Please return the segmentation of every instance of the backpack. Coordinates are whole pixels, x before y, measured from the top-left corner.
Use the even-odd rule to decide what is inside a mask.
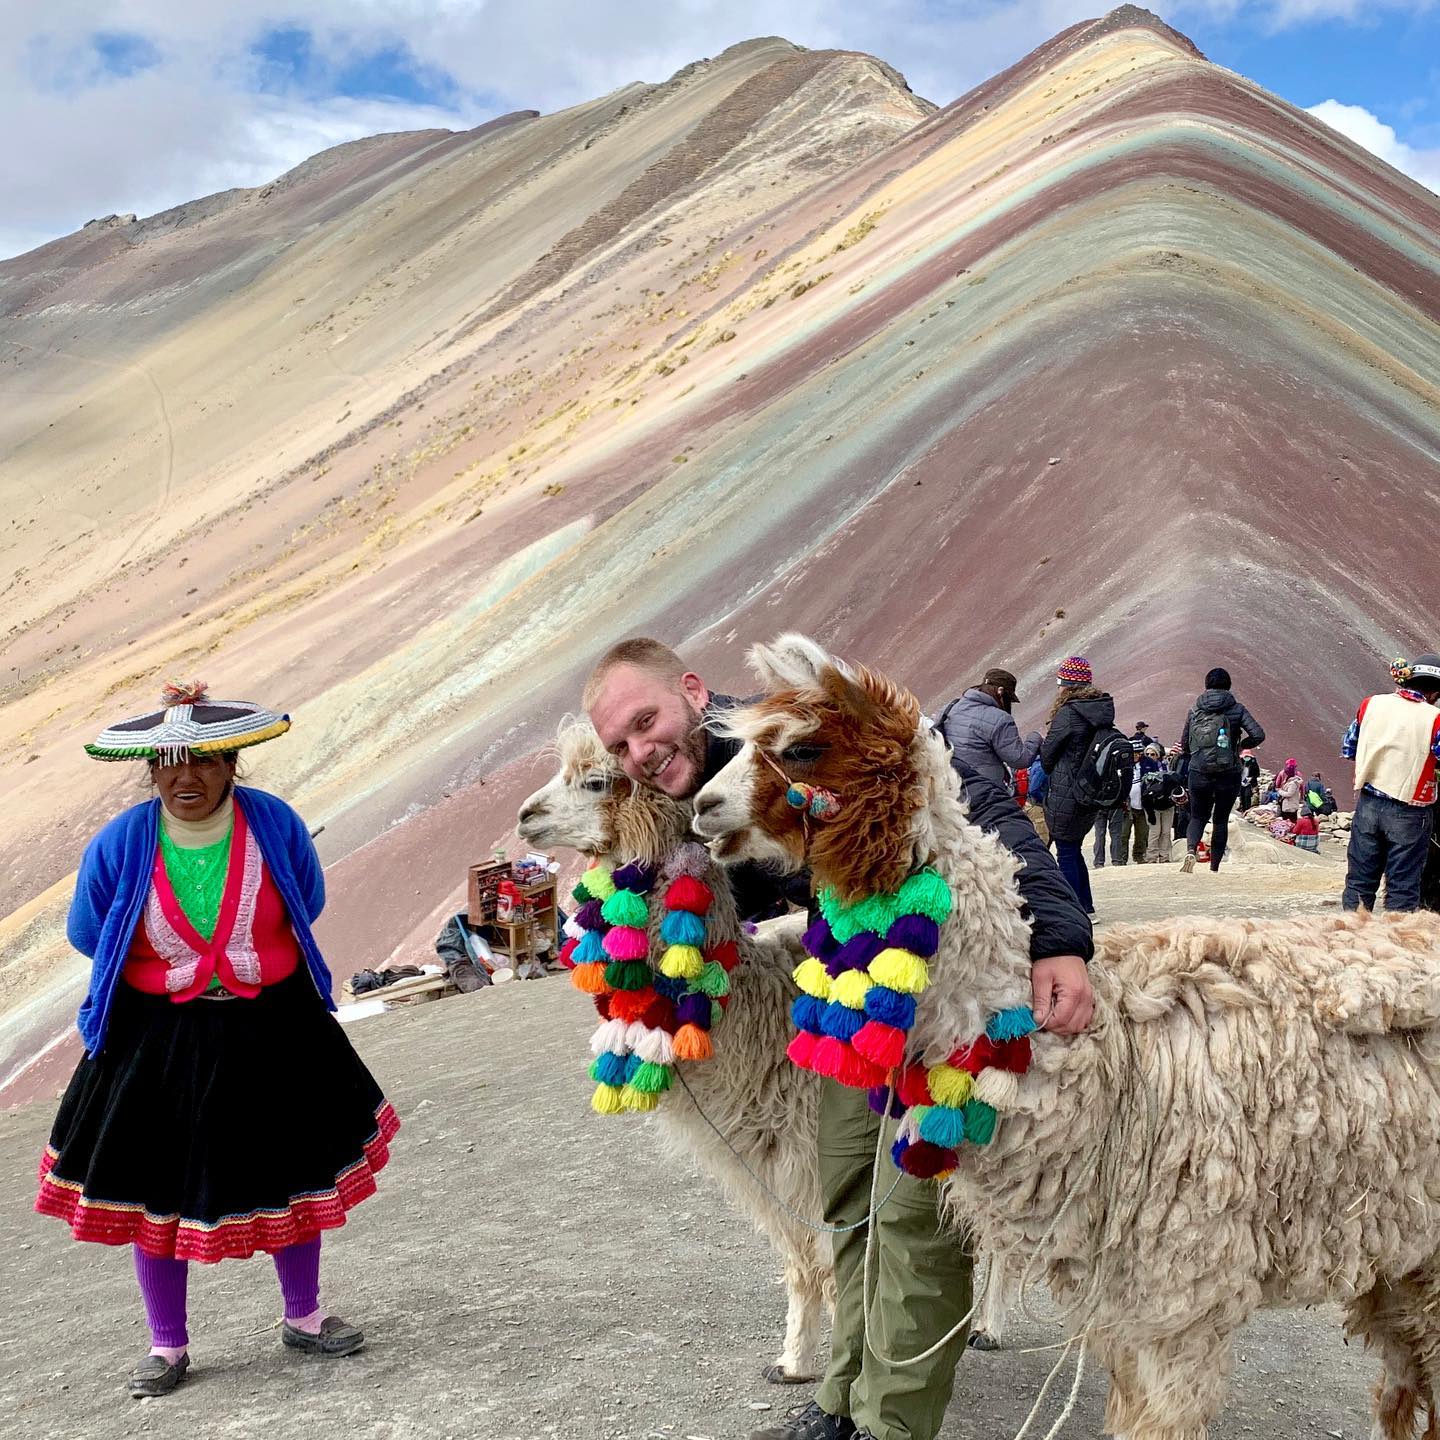
[[[1192,710],[1189,721],[1189,749],[1192,768],[1197,766],[1202,773],[1210,777],[1235,772],[1240,764],[1232,728],[1232,717],[1227,712],[1203,711]]]
[[[1146,774],[1142,781],[1141,796],[1143,805],[1152,810],[1169,808],[1173,805],[1172,790],[1175,776],[1165,769]]]
[[[1336,813],[1337,806],[1332,793],[1327,786],[1310,784],[1305,791],[1305,800],[1315,815],[1320,816]]]
[[[1128,798],[1133,781],[1134,753],[1130,740],[1112,724],[1099,726],[1093,731],[1088,751],[1076,774],[1075,789],[1081,804],[1088,808],[1101,809],[1113,808]]]

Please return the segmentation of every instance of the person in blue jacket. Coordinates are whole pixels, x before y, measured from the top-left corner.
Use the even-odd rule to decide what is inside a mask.
[[[98,760],[145,760],[157,797],[125,810],[101,829],[84,851],[67,925],[69,939],[93,964],[77,1025],[86,1050],[64,1095],[41,1164],[36,1210],[65,1221],[77,1239],[131,1247],[153,1345],[128,1377],[129,1393],[142,1398],[170,1393],[188,1373],[187,1263],[272,1254],[284,1304],[283,1345],[318,1356],[340,1356],[361,1348],[364,1334],[319,1305],[320,1234],[345,1223],[348,1211],[373,1192],[399,1120],[334,1018],[330,975],[310,928],[324,906],[324,879],[306,823],[273,794],[235,784],[237,751],[285,733],[290,719],[250,702],[213,702],[199,684],[166,689],[161,710],[116,724],[85,749]]]

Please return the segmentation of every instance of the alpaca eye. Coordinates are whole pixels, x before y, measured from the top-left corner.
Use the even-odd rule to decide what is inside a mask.
[[[609,783],[605,778],[598,776],[592,776],[582,782],[582,789],[592,793],[603,793],[609,789]]]
[[[822,747],[817,745],[797,744],[789,747],[783,752],[781,758],[788,763],[797,764],[812,764],[818,761],[822,754]]]

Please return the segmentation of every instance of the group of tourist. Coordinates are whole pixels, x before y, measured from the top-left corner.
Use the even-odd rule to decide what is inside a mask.
[[[1262,798],[1276,807],[1275,833],[1305,850],[1319,850],[1318,815],[1335,810],[1335,798],[1318,770],[1308,781],[1296,757],[1285,759],[1261,797],[1262,771],[1254,750],[1266,740],[1264,728],[1234,694],[1228,670],[1213,667],[1187,714],[1180,740],[1167,751],[1143,720],[1127,738],[1116,728],[1114,699],[1096,686],[1091,662],[1077,654],[1060,663],[1046,731],[1022,738],[1010,712],[1019,697],[1015,675],[996,667],[944,709],[938,722],[959,759],[1009,789],[1053,846],[1059,866],[1089,914],[1096,913],[1083,844],[1093,836],[1092,865],[1118,864],[1171,862],[1174,835],[1186,839],[1181,871],[1191,873],[1202,856],[1216,872],[1226,855],[1231,812],[1249,810]],[[1415,909],[1421,904],[1426,872],[1440,870],[1435,842],[1436,766],[1440,751],[1440,656],[1424,655],[1414,662],[1392,661],[1393,693],[1372,696],[1362,704],[1339,748],[1355,765],[1356,809],[1350,834],[1344,908],[1373,908],[1383,879],[1388,909]]]
[[[91,840],[81,863],[67,934],[94,965],[78,1024],[86,1051],[63,1097],[42,1162],[37,1210],[64,1219],[78,1239],[130,1245],[153,1343],[127,1381],[134,1396],[167,1394],[188,1371],[187,1262],[272,1255],[283,1301],[282,1344],[320,1357],[353,1354],[365,1337],[319,1301],[320,1237],[372,1192],[399,1122],[332,1015],[331,979],[310,928],[324,906],[324,880],[305,822],[281,799],[238,783],[237,752],[286,732],[289,718],[248,702],[217,702],[196,687],[167,691],[162,708],[111,727],[87,750],[100,760],[144,762],[155,796],[119,814]],[[1184,871],[1194,870],[1208,826],[1210,869],[1224,861],[1229,813],[1258,787],[1263,727],[1233,693],[1229,673],[1213,668],[1168,751],[1143,721],[1127,736],[1115,727],[1115,707],[1083,656],[1061,663],[1045,732],[1021,737],[1012,717],[1018,681],[994,668],[940,716],[971,817],[1017,855],[1017,885],[1031,920],[1033,1015],[1052,1034],[1077,1035],[1091,1022],[1092,897],[1082,844],[1096,832],[1115,844],[1108,812],[1122,811],[1119,852],[1144,861],[1169,859],[1172,831],[1185,837]],[[962,1349],[971,1262],[940,1225],[936,1186],[903,1174],[867,1226],[880,1122],[862,1090],[824,1081],[817,1139],[824,1220],[833,1230],[837,1293],[830,1364],[814,1399],[751,1440],[929,1440],[938,1432]],[[1431,845],[1440,741],[1440,657],[1426,655],[1397,673],[1395,690],[1366,699],[1344,739],[1358,791],[1343,904],[1373,908],[1383,881],[1389,909],[1440,902],[1440,868]],[[583,702],[600,740],[633,782],[690,800],[738,751],[708,723],[739,701],[714,692],[663,643],[643,638],[620,643],[599,660]],[[737,868],[734,888],[741,919],[761,919],[808,900],[808,886],[754,865]],[[876,1250],[876,1287],[866,1311],[866,1244]],[[1044,840],[1015,799],[1027,801],[1046,831]],[[901,1366],[884,1357],[899,1350],[922,1355]],[[1299,771],[1279,771],[1280,795]]]

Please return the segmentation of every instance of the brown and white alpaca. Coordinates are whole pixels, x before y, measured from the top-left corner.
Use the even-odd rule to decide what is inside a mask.
[[[720,1184],[730,1199],[771,1243],[782,1261],[788,1303],[784,1347],[764,1376],[773,1383],[799,1383],[818,1374],[822,1311],[835,1300],[829,1238],[804,1226],[756,1186],[745,1165],[795,1214],[819,1221],[821,1207],[817,1151],[818,1079],[797,1070],[786,1060],[789,1003],[797,993],[790,976],[799,958],[799,920],[768,921],[756,936],[739,940],[743,962],[731,973],[731,1004],[714,1034],[714,1058],[684,1067],[684,1084],[669,1091],[655,1113],[656,1131],[668,1150],[691,1160]],[[516,829],[529,845],[573,848],[590,857],[662,862],[681,844],[690,843],[691,806],[630,783],[585,720],[566,720],[558,731],[559,770],[522,804]],[[701,1111],[725,1134],[722,1141]],[[623,1127],[625,1118],[598,1122]]]
[[[957,1169],[943,1183],[946,1208],[993,1252],[1043,1256],[1049,1287],[1111,1374],[1105,1429],[1130,1440],[1203,1440],[1227,1393],[1235,1333],[1257,1308],[1345,1302],[1349,1329],[1379,1350],[1385,1370],[1376,1400],[1373,1440],[1440,1438],[1440,1027],[1440,919],[1332,915],[1266,921],[1191,917],[1102,931],[1092,969],[1096,1018],[1082,1037],[1034,1036],[1032,1066],[1019,1077],[984,1069],[976,1083],[1001,1114],[990,1145],[961,1144]],[[809,864],[817,882],[848,898],[895,891],[915,868],[932,863],[948,881],[954,900],[909,1037],[910,1057],[938,1064],[982,1032],[987,1017],[1030,1002],[1028,939],[1009,852],[968,820],[946,750],[909,693],[868,670],[845,667],[804,637],[789,636],[751,652],[768,697],[728,719],[744,748],[696,798],[696,827],[719,857]],[[786,803],[787,777],[835,793],[841,807],[831,820],[807,821]]]

